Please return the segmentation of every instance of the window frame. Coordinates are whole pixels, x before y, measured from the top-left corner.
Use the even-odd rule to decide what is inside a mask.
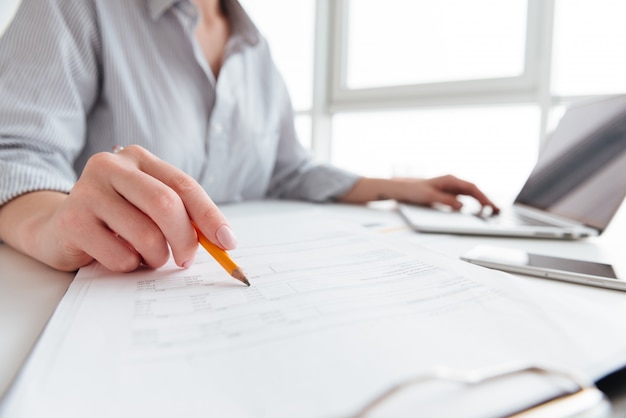
[[[349,0],[334,0],[329,8],[330,50],[329,108],[330,112],[386,107],[425,106],[452,104],[476,104],[529,101],[535,101],[541,82],[542,56],[542,36],[545,31],[544,17],[547,3],[541,0],[528,0],[524,62],[524,70],[519,76],[431,83],[420,83],[380,87],[351,89],[346,86],[347,63]]]
[[[540,152],[549,135],[552,110],[554,106],[598,97],[598,95],[574,97],[561,97],[551,92],[553,35],[557,0],[528,0],[525,61],[524,73],[520,76],[504,79],[473,80],[368,89],[348,89],[344,87],[345,76],[347,29],[346,22],[348,18],[347,0],[316,0],[314,46],[313,100],[311,109],[299,110],[296,115],[311,117],[311,153],[317,160],[331,162],[332,136],[332,118],[336,113],[378,110],[383,111],[407,108],[421,108],[516,104],[523,103],[534,103],[540,107],[541,121],[538,134]]]

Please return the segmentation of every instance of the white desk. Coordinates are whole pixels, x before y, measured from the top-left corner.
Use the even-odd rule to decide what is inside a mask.
[[[3,244],[0,245],[0,394],[4,393],[30,351],[33,345],[74,277],[74,273],[65,273],[56,271],[22,254]]]
[[[0,243],[0,353],[0,394],[4,394],[73,278],[73,274],[54,271]],[[622,234],[626,229],[626,208],[622,209],[603,237],[577,242],[561,242],[546,240],[512,239],[417,234],[410,232],[397,214],[390,210],[391,202],[382,202],[365,207],[342,205],[325,205],[320,207],[332,211],[339,217],[387,232],[390,236],[413,241],[430,249],[456,257],[478,244],[486,244],[516,247],[537,252],[564,256],[584,258],[609,263],[626,263],[626,239]],[[557,294],[571,294],[583,298],[597,300],[599,305],[609,309],[618,317],[626,318],[626,293],[527,277],[545,291]],[[293,203],[257,202],[223,207],[226,214],[266,211],[296,210],[307,204]],[[616,418],[626,416],[626,381],[615,391],[613,399]]]

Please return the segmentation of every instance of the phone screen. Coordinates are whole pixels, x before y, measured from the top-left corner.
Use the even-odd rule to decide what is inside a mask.
[[[605,277],[607,278],[618,279],[616,273],[611,265],[599,263],[554,257],[546,256],[535,254],[528,254],[528,258],[527,265],[537,267],[541,267],[578,273]]]

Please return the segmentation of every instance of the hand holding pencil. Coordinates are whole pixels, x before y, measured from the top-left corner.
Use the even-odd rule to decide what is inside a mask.
[[[191,176],[137,145],[116,146],[112,152],[101,152],[90,157],[70,193],[43,190],[25,194],[3,205],[0,218],[0,228],[4,242],[58,270],[74,271],[96,260],[106,268],[114,272],[131,272],[142,266],[158,268],[164,265],[172,258],[179,267],[190,267],[198,251],[198,236],[190,220],[197,220],[197,225],[223,250],[211,251],[229,273],[242,280],[245,276],[224,252],[236,247],[236,240],[228,225],[228,221],[198,182]],[[18,230],[28,234],[29,240],[20,239]],[[204,242],[206,249],[213,247]]]

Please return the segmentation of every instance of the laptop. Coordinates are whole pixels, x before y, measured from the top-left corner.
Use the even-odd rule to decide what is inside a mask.
[[[526,182],[510,207],[503,208],[500,215],[484,216],[480,214],[400,204],[398,210],[412,228],[420,232],[474,235],[563,239],[578,239],[601,235],[619,208],[626,195],[626,94],[573,106],[567,110],[551,136]]]

